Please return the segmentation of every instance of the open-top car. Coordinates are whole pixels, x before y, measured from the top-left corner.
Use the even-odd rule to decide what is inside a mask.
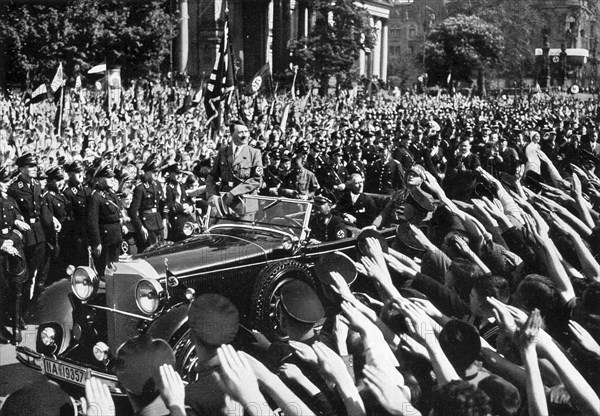
[[[185,380],[193,368],[195,356],[187,322],[187,311],[190,300],[200,293],[218,293],[227,297],[239,308],[242,327],[257,328],[268,336],[274,336],[278,330],[277,305],[280,286],[291,279],[299,279],[317,287],[312,268],[322,253],[340,251],[356,259],[356,237],[350,237],[332,242],[320,243],[310,239],[309,223],[312,209],[311,201],[257,196],[245,196],[238,210],[224,217],[212,218],[204,231],[177,243],[164,242],[134,256],[124,256],[117,262],[108,266],[102,279],[91,267],[78,267],[72,272],[70,281],[62,280],[46,289],[38,304],[38,330],[35,351],[23,346],[17,346],[17,357],[21,363],[35,369],[60,382],[83,387],[88,376],[100,377],[115,395],[124,395],[113,370],[114,355],[121,343],[138,334],[146,333],[169,342],[176,354],[178,371]],[[383,233],[388,238],[393,237],[392,229]]]

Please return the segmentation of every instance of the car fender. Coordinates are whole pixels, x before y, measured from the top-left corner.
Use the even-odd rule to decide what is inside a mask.
[[[159,338],[171,343],[177,340],[172,339],[177,333],[187,322],[187,317],[189,305],[189,302],[185,302],[172,307],[165,313],[151,324],[146,333],[154,338]]]
[[[71,284],[69,280],[60,280],[45,289],[41,294],[35,310],[35,322],[41,325],[46,323],[55,322],[61,326],[63,330],[62,336],[61,351],[67,347],[72,335],[73,325],[73,306],[69,297],[71,290]]]

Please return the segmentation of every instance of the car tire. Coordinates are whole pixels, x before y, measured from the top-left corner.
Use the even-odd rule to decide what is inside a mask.
[[[270,340],[281,338],[284,334],[279,327],[279,320],[277,306],[279,299],[279,290],[283,284],[290,280],[297,279],[309,284],[313,288],[317,288],[317,283],[315,278],[306,265],[296,260],[286,260],[270,264],[261,270],[255,283],[251,302],[252,308],[254,326]]]
[[[190,330],[186,322],[186,324],[182,326],[170,340],[170,344],[173,350],[176,359],[175,366],[175,370],[179,373],[183,380],[189,383],[195,381],[197,356],[194,343],[191,338]]]

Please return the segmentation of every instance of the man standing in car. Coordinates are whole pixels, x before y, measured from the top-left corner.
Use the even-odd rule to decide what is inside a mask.
[[[213,168],[207,177],[206,190],[209,204],[217,208],[221,203],[229,208],[236,209],[243,195],[247,194],[256,195],[261,186],[263,173],[262,157],[260,150],[248,146],[249,132],[245,124],[235,119],[230,125],[230,132],[232,140],[230,144],[219,149]],[[219,199],[219,193],[224,194]]]

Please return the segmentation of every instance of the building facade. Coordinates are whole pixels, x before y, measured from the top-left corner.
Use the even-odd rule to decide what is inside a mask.
[[[306,0],[179,0],[179,9],[182,17],[177,50],[179,58],[179,71],[187,73],[195,81],[209,76],[213,66],[221,37],[225,6],[228,10],[232,49],[238,77],[248,80],[268,61],[271,65],[274,73],[282,72],[289,66],[290,58],[287,47],[289,42],[307,36],[315,22],[315,17]],[[387,79],[388,39],[388,22],[392,4],[392,0],[370,0],[354,2],[369,11],[372,26],[377,29],[377,41],[374,49],[361,53],[358,64],[360,75],[371,78]]]

